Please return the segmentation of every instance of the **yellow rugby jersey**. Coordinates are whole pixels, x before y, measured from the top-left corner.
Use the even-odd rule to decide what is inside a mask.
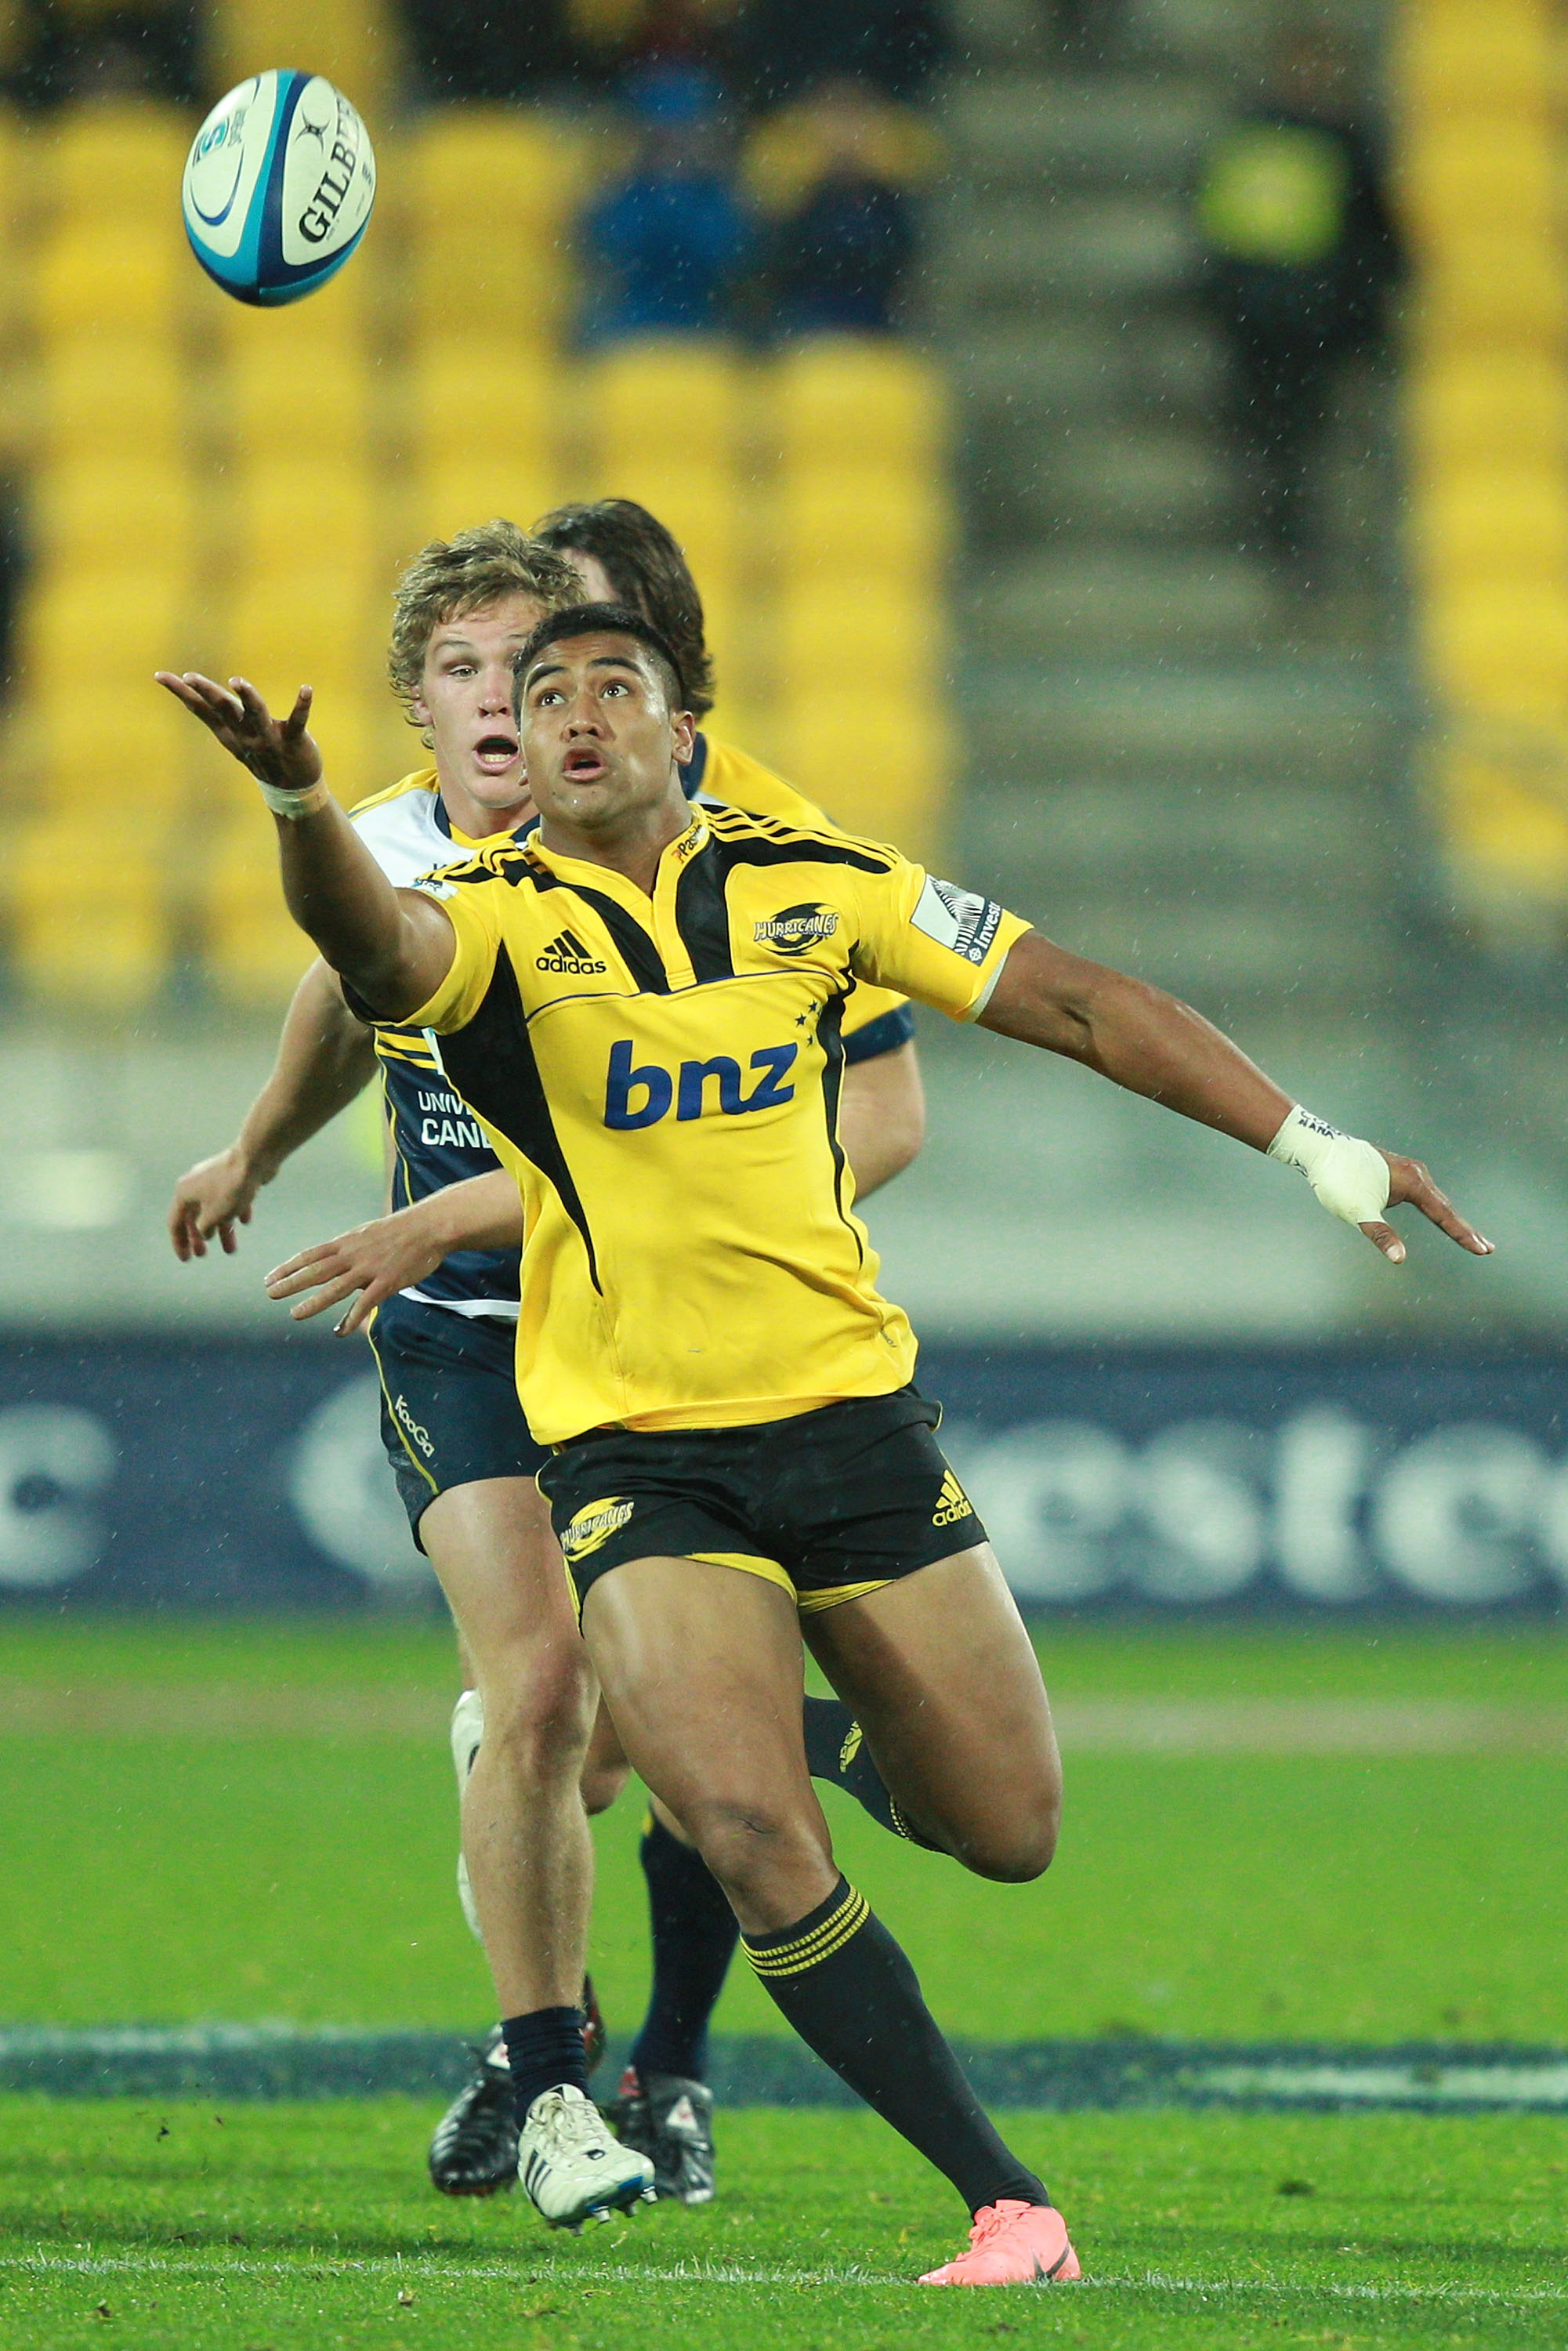
[[[852,1209],[854,1186],[837,1136],[844,1000],[858,978],[915,998],[961,1019],[975,1016],[1024,923],[990,902],[941,883],[887,846],[723,807],[705,808],[662,856],[652,899],[614,871],[546,851],[536,837],[486,850],[420,883],[444,903],[457,932],[455,961],[440,988],[407,1022],[437,1034],[447,1078],[480,1118],[523,1193],[525,1227],[517,1361],[522,1403],[536,1439],[557,1444],[599,1425],[655,1429],[745,1425],[901,1387],[912,1375],[916,1346],[905,1315],[876,1292],[877,1259]]]

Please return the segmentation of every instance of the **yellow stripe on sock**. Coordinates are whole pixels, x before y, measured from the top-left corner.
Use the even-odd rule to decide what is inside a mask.
[[[751,1966],[760,1978],[775,1977],[802,1972],[822,1962],[847,1943],[870,1917],[869,1903],[852,1887],[837,1909],[808,1934],[787,1944],[757,1950],[746,1938],[741,1938]]]

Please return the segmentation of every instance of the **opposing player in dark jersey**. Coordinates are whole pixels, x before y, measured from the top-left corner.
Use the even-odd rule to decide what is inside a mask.
[[[517,1199],[468,1108],[448,1088],[431,1041],[415,1029],[374,1032],[392,1147],[393,1216],[343,1238],[360,1250],[391,1246],[402,1269],[364,1299],[344,1328],[367,1326],[382,1383],[382,1435],[411,1522],[454,1602],[468,1680],[479,1664],[495,1728],[486,1746],[485,1690],[468,1686],[455,1709],[451,1741],[486,1904],[476,1907],[465,1859],[458,1865],[465,1915],[486,1944],[507,2015],[539,2007],[537,1970],[505,1955],[542,1937],[572,1949],[589,1881],[570,1790],[584,1725],[581,1661],[556,1546],[531,1476],[543,1458],[528,1437],[516,1393]],[[399,588],[391,658],[392,683],[429,740],[435,760],[353,810],[354,825],[393,883],[405,884],[460,850],[533,821],[510,706],[510,655],[548,602],[613,581],[677,632],[705,711],[712,700],[700,597],[679,547],[653,517],[626,501],[609,501],[553,515],[533,539],[497,523],[423,551]],[[702,2201],[714,2189],[711,2101],[704,2080],[706,2025],[735,1945],[734,1917],[701,1858],[661,1807],[641,1842],[654,1946],[652,2001],[615,2108],[622,2141],[651,2159],[660,2192]],[[305,977],[286,1026],[277,1066],[234,1145],[182,1178],[171,1219],[177,1250],[197,1255],[215,1230],[229,1248],[262,1183],[371,1076],[370,1040],[319,964]],[[908,1008],[883,991],[860,990],[848,1022],[846,1138],[863,1193],[895,1172],[918,1147],[920,1100]],[[517,2177],[516,2089],[499,2029],[432,2139],[431,2177],[447,2193],[486,2193]],[[816,820],[809,803],[735,748],[698,734],[683,780],[694,802],[724,794],[750,808]],[[458,1191],[488,1171],[498,1178],[511,1218],[499,1238],[458,1229]],[[611,1802],[627,1768],[603,1715],[581,1782],[591,1810]],[[841,1709],[817,1705],[815,1732],[827,1762],[842,1748]],[[551,942],[557,962],[570,965],[572,941]]]
[[[1061,1811],[1060,1769],[1037,1661],[979,1523],[934,1440],[935,1412],[912,1386],[915,1342],[901,1310],[883,1299],[836,1131],[844,995],[862,977],[1052,1051],[1302,1170],[1321,1200],[1396,1260],[1405,1252],[1386,1212],[1407,1201],[1477,1256],[1490,1252],[1417,1165],[1314,1120],[1188,1007],[1057,947],[989,900],[937,881],[886,846],[721,809],[693,813],[679,781],[694,733],[673,651],[639,614],[595,605],[544,621],[519,658],[521,733],[539,829],[397,893],[327,791],[303,692],[280,724],[246,684],[168,677],[170,688],[257,778],[276,818],[287,901],[367,1016],[431,1028],[455,1090],[481,1113],[525,1203],[518,1375],[593,1661],[633,1765],[690,1830],[729,1897],[758,1975],[805,2041],[956,2185],[973,2216],[969,2248],[923,2283],[1025,2283],[1079,2274],[1064,2220],[986,2118],[925,2007],[907,1959],[839,1870],[806,1768],[798,1713],[802,1631],[859,1718],[898,1802],[934,1841],[987,1876],[1025,1880],[1050,1865]],[[564,921],[597,972],[557,974],[547,953]]]

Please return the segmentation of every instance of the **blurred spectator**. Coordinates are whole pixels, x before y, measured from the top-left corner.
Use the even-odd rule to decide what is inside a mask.
[[[716,110],[717,94],[710,77],[693,68],[662,66],[643,69],[628,86],[627,101],[643,124],[636,152],[629,170],[601,191],[582,221],[582,241],[597,267],[598,287],[585,326],[590,339],[718,329],[728,323],[732,295],[753,254],[756,239],[751,217],[731,180]]]
[[[620,76],[637,65],[673,63],[703,67],[722,76],[728,52],[728,36],[741,0],[565,0],[565,16],[580,56],[601,73]]]
[[[747,0],[735,25],[730,48],[740,88],[748,103],[758,111],[782,106],[826,80],[852,77],[890,97],[908,101],[918,100],[951,50],[946,12],[938,0]]]
[[[12,33],[18,93],[27,103],[49,105],[77,99],[153,96],[193,103],[202,92],[200,46],[202,13],[193,0],[144,0],[123,5],[121,0],[35,0],[14,12]]]
[[[1401,252],[1373,149],[1346,112],[1346,62],[1341,47],[1323,33],[1297,31],[1284,37],[1277,52],[1269,95],[1218,138],[1206,158],[1197,205],[1209,304],[1228,344],[1233,371],[1235,431],[1250,475],[1256,513],[1249,537],[1308,584],[1316,584],[1320,565],[1313,475],[1343,362],[1385,340],[1388,298],[1401,273]]]
[[[574,78],[578,57],[560,0],[402,0],[402,11],[411,61],[423,95],[433,100],[498,100],[538,97]]]
[[[747,158],[747,183],[774,225],[767,285],[777,328],[787,334],[828,331],[884,332],[892,329],[915,244],[916,190],[929,178],[940,153],[935,135],[918,115],[879,98],[856,80],[832,79],[796,104],[768,118],[753,134]]]

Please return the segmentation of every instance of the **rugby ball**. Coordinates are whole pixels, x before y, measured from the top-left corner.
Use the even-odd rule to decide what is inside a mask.
[[[184,167],[182,206],[189,241],[204,271],[225,291],[250,305],[277,306],[292,302],[327,282],[355,250],[368,223],[375,193],[375,162],[367,131],[354,106],[325,78],[291,69],[271,69],[241,83],[214,108],[198,131]]]

